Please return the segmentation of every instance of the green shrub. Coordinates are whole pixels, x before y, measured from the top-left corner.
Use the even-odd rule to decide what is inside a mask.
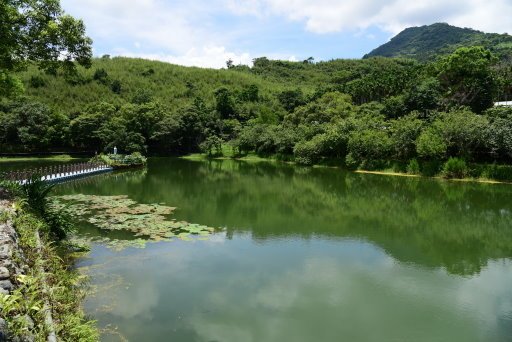
[[[120,81],[118,80],[113,80],[110,86],[111,89],[113,93],[118,94],[120,94],[122,90],[122,85]]]
[[[354,170],[358,168],[360,164],[360,162],[356,159],[354,157],[350,152],[346,157],[345,159],[345,163],[346,167],[350,170]]]
[[[442,173],[444,177],[449,178],[462,178],[466,177],[469,173],[469,169],[468,168],[465,161],[463,159],[455,158],[451,158],[447,161],[446,161],[443,167],[443,171]]]
[[[295,149],[294,147],[295,160],[297,163],[305,165],[310,165],[318,162],[323,154],[325,142],[326,134],[320,134],[315,136],[309,141],[302,141],[296,144]]]
[[[215,135],[210,135],[199,145],[201,152],[205,153],[210,157],[219,157],[223,156],[222,146],[223,140],[219,137]]]
[[[421,174],[428,177],[432,177],[438,175],[442,168],[443,164],[441,161],[437,160],[429,160],[427,161],[422,161],[420,165]]]
[[[35,175],[25,184],[21,186],[21,196],[25,199],[28,206],[31,211],[38,216],[45,222],[48,229],[48,233],[51,238],[55,240],[61,240],[65,238],[69,232],[73,232],[73,226],[71,223],[71,218],[65,213],[54,208],[49,204],[48,197],[55,184],[50,184],[41,180],[40,175]]]
[[[390,155],[392,147],[391,140],[386,132],[382,130],[375,130],[368,129],[360,131],[354,131],[350,136],[348,143],[348,150],[354,159],[360,163],[364,161],[381,160],[387,159]]]
[[[417,140],[416,145],[417,152],[420,157],[432,159],[440,159],[444,157],[447,151],[447,147],[446,143],[440,133],[435,128],[429,127],[423,131],[420,135]]]
[[[501,165],[491,164],[489,165],[472,165],[472,168],[476,169],[475,173],[478,173],[474,176],[477,177],[501,181],[512,181],[512,165]]]
[[[44,87],[46,84],[45,80],[42,76],[36,75],[31,76],[29,83],[32,88],[37,88]]]
[[[101,154],[91,159],[91,162],[102,162],[112,167],[123,167],[144,165],[147,163],[147,159],[139,152],[135,152],[129,155],[119,154],[112,154],[104,155],[106,154]]]
[[[408,164],[406,169],[408,174],[420,174],[420,166],[417,160],[418,159],[411,159]]]

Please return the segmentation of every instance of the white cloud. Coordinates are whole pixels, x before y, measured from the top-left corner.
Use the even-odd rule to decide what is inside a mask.
[[[306,0],[226,0],[227,7],[237,14],[271,14],[284,16],[293,21],[303,21],[307,30],[316,33],[339,32],[339,31],[365,29],[372,26],[376,26],[392,33],[396,33],[408,26],[430,24],[434,22],[448,22],[455,25],[474,28],[490,32],[499,32],[512,31],[512,21],[507,13],[512,13],[512,1],[508,0],[418,0],[414,1],[406,0],[318,0],[314,1]]]
[[[86,1],[62,0],[63,8],[71,14],[83,19],[86,24],[88,33],[100,47],[95,49],[98,53],[146,58],[165,61],[182,65],[219,68],[225,66],[225,61],[231,58],[236,64],[240,63],[247,64],[251,62],[251,58],[247,52],[236,53],[225,48],[230,36],[223,33],[221,29],[211,24],[211,19],[218,9],[214,1],[206,4],[198,0],[168,2],[160,0],[141,0],[127,4],[125,0],[90,0]],[[110,46],[103,46],[105,41],[111,42]]]
[[[61,0],[64,9],[71,14],[84,20],[88,33],[94,40],[94,51],[98,54],[125,55],[156,59],[184,65],[219,68],[225,66],[225,61],[230,58],[236,63],[250,64],[252,59],[251,49],[271,58],[296,59],[291,53],[272,54],[274,48],[264,45],[266,35],[279,33],[280,29],[286,30],[290,28],[286,21],[302,23],[306,30],[319,34],[348,31],[360,37],[372,37],[367,29],[377,27],[393,34],[409,26],[445,22],[455,25],[474,28],[490,32],[512,32],[512,21],[509,14],[512,10],[512,0],[315,0],[141,0],[128,2],[124,0]],[[274,30],[264,30],[268,22],[278,22]],[[254,17],[245,23],[244,16]],[[247,47],[253,37],[256,42]],[[243,43],[244,48],[239,49],[239,42]],[[297,55],[303,52],[294,50]]]
[[[225,47],[221,46],[205,46],[199,49],[193,48],[181,55],[172,55],[160,53],[158,54],[136,53],[128,51],[118,51],[116,54],[129,57],[135,57],[153,60],[157,60],[187,66],[194,66],[208,68],[221,68],[226,67],[226,61],[230,59],[236,64],[252,65],[252,57],[247,53],[238,54],[227,51]]]

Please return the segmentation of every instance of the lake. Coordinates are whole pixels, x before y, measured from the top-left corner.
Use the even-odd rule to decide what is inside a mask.
[[[59,185],[56,192],[61,195],[82,194],[100,196],[127,195],[129,199],[142,204],[158,203],[177,207],[173,218],[216,228],[216,232],[205,238],[178,239],[116,249],[104,242],[93,242],[91,254],[79,262],[78,267],[91,277],[91,292],[84,304],[86,312],[97,320],[106,341],[322,341],[512,341],[512,186],[350,173],[337,168],[306,168],[285,164],[265,162],[252,163],[232,160],[194,161],[169,158],[152,158],[147,169],[100,175]],[[82,222],[79,234],[88,237],[100,236],[104,239],[133,240],[133,234],[121,231],[109,232]]]

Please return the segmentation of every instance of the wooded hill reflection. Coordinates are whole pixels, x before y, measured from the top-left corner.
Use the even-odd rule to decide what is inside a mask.
[[[164,203],[178,207],[177,216],[182,219],[214,227],[226,227],[228,238],[244,233],[263,243],[275,239],[312,239],[316,237],[323,239],[359,239],[373,243],[400,262],[413,263],[428,267],[445,267],[450,273],[464,275],[477,274],[491,259],[510,258],[512,254],[512,186],[504,185],[452,182],[429,179],[356,174],[333,168],[305,168],[284,164],[260,162],[256,163],[229,160],[200,162],[166,158],[158,158],[149,160],[147,173],[140,171],[120,173],[63,186],[63,191],[102,195],[124,194],[141,203]]]

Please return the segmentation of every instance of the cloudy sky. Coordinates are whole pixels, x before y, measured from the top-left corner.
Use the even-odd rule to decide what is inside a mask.
[[[404,28],[438,22],[447,22],[453,25],[478,29],[487,32],[512,33],[512,0],[253,0],[60,0],[67,13],[84,20],[88,33],[94,40],[94,53],[98,56],[105,54],[131,56],[167,61],[177,64],[219,68],[225,66],[226,59],[232,59],[236,63],[249,64],[253,58],[263,56],[275,59],[302,60],[311,56],[318,60],[328,60],[334,58],[358,58],[389,39]]]

